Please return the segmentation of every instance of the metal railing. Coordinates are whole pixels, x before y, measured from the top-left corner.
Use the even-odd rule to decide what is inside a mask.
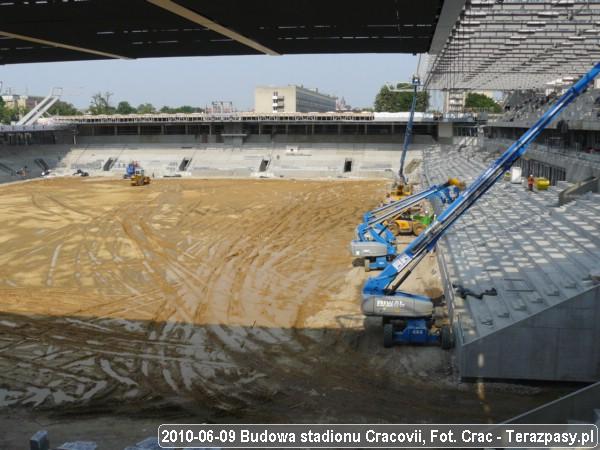
[[[201,113],[179,114],[162,114],[100,115],[56,116],[51,120],[55,123],[85,125],[103,124],[118,125],[116,124],[181,123],[241,122],[290,123],[301,122],[308,123],[340,122],[355,123],[374,123],[397,122],[403,123],[408,121],[408,113],[404,112],[394,113],[381,113],[363,112],[359,113],[337,112],[329,113],[273,113],[269,114],[257,113],[229,113],[221,114]],[[472,114],[454,113],[445,115],[430,113],[416,113],[415,122],[464,121],[470,122],[474,120]]]

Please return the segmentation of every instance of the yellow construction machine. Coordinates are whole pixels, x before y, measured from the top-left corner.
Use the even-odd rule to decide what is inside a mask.
[[[394,219],[390,222],[386,222],[388,229],[395,235],[401,235],[412,234],[416,236],[420,235],[431,223],[434,219],[435,215],[429,212],[431,208],[424,205],[422,200],[420,203],[407,209],[401,216]],[[398,201],[413,194],[412,185],[400,181],[394,185],[388,197],[390,201]],[[449,186],[455,186],[460,192],[466,188],[465,183],[456,178],[449,178],[447,184]]]
[[[401,181],[397,181],[393,186],[389,196],[389,201],[397,201],[401,200],[406,197],[410,196],[413,192],[412,185]]]
[[[149,185],[151,181],[150,177],[146,176],[145,175],[143,170],[136,170],[134,174],[131,176],[130,181],[131,186],[140,186]]]
[[[416,206],[418,207],[411,208],[399,217],[386,224],[388,228],[394,235],[403,235],[412,234],[416,236],[420,235],[431,223],[435,217],[434,214],[431,214],[423,210],[422,206]]]

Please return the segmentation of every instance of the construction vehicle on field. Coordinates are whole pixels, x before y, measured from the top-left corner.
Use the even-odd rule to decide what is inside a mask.
[[[129,179],[133,177],[136,173],[136,170],[139,170],[139,165],[137,162],[133,161],[126,166],[125,174],[124,172],[123,178],[125,179]]]
[[[80,170],[82,169],[77,169],[77,170],[74,174],[73,172],[73,176],[88,177],[89,177],[89,173],[86,171]]]
[[[458,194],[458,190],[464,185],[456,179],[450,179],[447,183],[436,185],[396,202],[389,203],[364,214],[363,221],[356,229],[356,238],[350,243],[350,253],[357,258],[363,258],[365,271],[384,269],[390,261],[397,256],[396,243],[396,236],[389,225],[402,218],[400,217],[423,200],[436,197],[443,203],[450,203]]]
[[[423,204],[425,199],[418,204],[407,209],[401,215],[387,223],[387,225],[391,232],[396,235],[411,235],[418,236],[432,223],[435,218],[435,214],[429,212]],[[436,193],[432,198],[438,198],[443,204],[451,203],[460,191],[465,190],[466,184],[454,178],[448,180],[449,189]],[[406,183],[405,187],[409,185],[411,190],[407,191],[412,193],[412,186]]]
[[[24,177],[28,176],[29,172],[29,169],[26,165],[22,167],[15,172],[18,175],[22,177]]]
[[[405,180],[397,180],[393,185],[388,198],[392,201],[398,201],[413,194],[413,186]]]
[[[436,216],[420,207],[415,208],[411,208],[404,214],[388,223],[387,225],[390,231],[395,235],[411,235],[418,236],[429,226]]]
[[[145,175],[144,170],[142,169],[136,169],[135,173],[131,176],[130,181],[131,186],[140,186],[149,185],[151,181],[150,177]]]
[[[396,343],[437,343],[446,349],[453,347],[454,341],[450,326],[436,327],[434,317],[434,306],[431,298],[399,290],[402,285],[426,254],[434,250],[438,242],[448,229],[496,183],[526,151],[528,147],[545,128],[572,102],[581,94],[600,72],[600,62],[568,89],[542,116],[539,120],[514,143],[459,195],[432,223],[426,230],[417,237],[377,276],[368,279],[363,288],[361,307],[363,313],[367,316],[381,317],[383,326],[383,343],[386,348]]]

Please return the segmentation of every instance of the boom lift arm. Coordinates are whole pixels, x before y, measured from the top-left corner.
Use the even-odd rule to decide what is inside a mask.
[[[529,145],[563,110],[581,94],[600,72],[600,62],[586,74],[562,95],[523,136],[514,143],[475,180],[457,198],[442,214],[377,276],[367,280],[362,290],[362,311],[366,316],[384,316],[384,345],[388,346],[396,342],[436,342],[440,340],[440,334],[432,334],[425,324],[425,319],[430,319],[433,314],[433,305],[429,297],[399,291],[400,287],[416,266],[428,252],[434,249],[438,241],[455,221],[459,219],[481,196],[491,188],[526,150]],[[392,324],[386,322],[385,318],[398,319],[408,319],[408,326],[401,332],[396,332]]]
[[[394,217],[423,200],[431,197],[437,194],[443,200],[447,201],[452,199],[452,185],[460,190],[461,184],[457,179],[449,179],[446,183],[438,185],[434,185],[418,193],[412,195],[401,200],[387,204],[364,214],[363,219],[363,225],[367,227],[372,227]]]
[[[420,80],[418,76],[414,75],[412,79],[413,91],[413,97],[405,134],[400,164],[399,172],[400,184],[406,185],[408,181],[404,173],[404,166],[407,152],[411,142],[412,138],[412,133],[417,100],[418,88],[420,85]]]
[[[350,249],[352,256],[365,259],[365,267],[366,271],[382,269],[398,254],[395,246],[396,236],[388,227],[388,223],[401,215],[410,208],[425,199],[437,196],[445,203],[449,203],[456,198],[458,191],[464,185],[455,179],[451,179],[444,184],[432,186],[425,190],[399,201],[388,204],[367,213],[363,217],[363,222],[356,228],[356,239],[351,242]]]

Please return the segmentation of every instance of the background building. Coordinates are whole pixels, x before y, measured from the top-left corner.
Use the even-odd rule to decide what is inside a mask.
[[[341,99],[337,99],[336,102],[336,110],[339,111],[351,111],[352,109],[352,107],[348,104],[347,104],[345,99],[343,96]]]
[[[274,87],[264,86],[255,88],[255,112],[260,113],[289,112],[323,112],[336,111],[336,97],[321,93],[317,90],[313,90],[298,86],[291,85],[283,87]]]
[[[36,96],[19,95],[11,94],[1,96],[4,103],[6,107],[12,109],[19,108],[29,110],[34,107],[44,99],[44,97]]]
[[[464,111],[465,103],[465,91],[459,90],[450,90],[445,92],[444,101],[444,106],[443,113],[459,113]]]
[[[484,95],[493,99],[496,97],[494,91],[487,91],[483,90],[475,91],[470,91],[454,89],[450,89],[444,93],[444,106],[443,113],[463,113],[465,110],[465,105],[467,94],[471,92]]]

